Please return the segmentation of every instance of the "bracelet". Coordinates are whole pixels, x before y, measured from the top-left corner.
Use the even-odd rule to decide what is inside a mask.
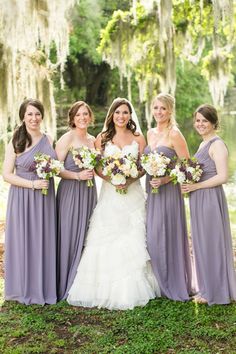
[[[79,173],[77,173],[77,180],[80,181],[81,181],[80,176],[79,178]]]
[[[33,192],[35,189],[34,184],[34,180],[32,180],[32,188]]]

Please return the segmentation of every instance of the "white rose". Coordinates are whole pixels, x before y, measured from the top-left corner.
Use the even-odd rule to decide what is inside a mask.
[[[117,174],[113,176],[112,175],[111,182],[114,185],[124,185],[126,183],[126,179],[124,175],[123,177],[123,175],[118,173],[119,174]]]
[[[133,179],[134,178],[138,177],[138,171],[136,166],[133,166],[130,171],[130,175]]]
[[[179,172],[177,178],[178,182],[181,184],[183,184],[185,181],[185,174],[183,172]]]

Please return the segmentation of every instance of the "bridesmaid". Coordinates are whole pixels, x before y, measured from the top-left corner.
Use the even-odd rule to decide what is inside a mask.
[[[170,299],[182,301],[189,300],[189,294],[191,291],[191,268],[187,233],[184,203],[179,185],[173,185],[170,181],[169,177],[151,178],[147,174],[146,185],[148,195],[147,202],[147,244],[153,270],[161,289],[161,294]],[[162,153],[170,158],[178,157],[181,158],[189,158],[188,148],[184,138],[177,126],[174,115],[175,101],[171,95],[160,93],[154,100],[152,106],[152,110],[156,123],[156,127],[149,130],[147,134],[148,146],[145,151],[145,153],[156,150],[158,153]],[[151,194],[151,187],[159,188],[158,194]]]
[[[194,114],[194,127],[203,140],[195,156],[203,167],[203,173],[200,182],[190,185],[185,184],[181,187],[183,192],[190,192],[191,230],[198,288],[199,292],[195,299],[196,302],[212,304],[228,304],[232,300],[236,300],[236,276],[233,263],[232,243],[229,218],[227,204],[222,184],[227,182],[228,176],[228,153],[227,148],[223,141],[218,137],[216,133],[219,123],[217,112],[213,106],[205,104],[198,108]]]
[[[34,159],[34,155],[39,152],[47,154],[55,158],[56,156],[52,146],[52,138],[42,133],[40,128],[44,114],[44,108],[41,102],[35,99],[27,99],[21,104],[19,112],[20,119],[22,123],[15,131],[13,137],[6,150],[3,172],[4,179],[11,184],[8,200],[6,220],[5,247],[5,300],[15,300],[21,303],[27,304],[55,304],[57,299],[56,294],[56,242],[55,219],[56,218],[54,184],[53,179],[47,180],[38,179],[36,173],[30,171]],[[48,196],[43,196],[40,189],[48,189]]]
[[[78,148],[85,146],[90,148],[94,148],[95,138],[87,133],[87,129],[93,120],[93,113],[90,107],[84,101],[78,101],[73,104],[68,113],[68,118],[70,130],[59,139],[56,145],[56,150],[59,160],[64,161],[65,170],[60,175],[62,178],[59,184],[57,195],[58,235],[58,246],[57,283],[58,299],[61,300],[66,298],[75,276],[80,259],[85,237],[88,227],[89,220],[97,201],[97,193],[95,183],[93,187],[87,187],[86,180],[94,178],[93,170],[80,170],[75,164],[70,149],[71,147]]]

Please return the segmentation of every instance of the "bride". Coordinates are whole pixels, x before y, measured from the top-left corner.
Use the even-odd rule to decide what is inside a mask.
[[[160,290],[152,271],[150,263],[150,258],[146,248],[145,211],[145,197],[139,179],[128,178],[126,184],[117,186],[112,185],[109,177],[105,177],[98,171],[99,177],[104,178],[98,202],[91,219],[83,253],[76,275],[67,299],[68,303],[75,306],[94,307],[113,309],[132,309],[136,306],[144,306],[150,300],[160,295]],[[123,98],[117,98],[113,102],[107,114],[103,131],[98,135],[95,146],[103,151],[104,156],[109,156],[119,152],[123,155],[131,154],[135,158],[142,153],[146,144],[143,135],[137,132],[138,121],[129,101]],[[128,189],[126,194],[117,193],[117,189]]]

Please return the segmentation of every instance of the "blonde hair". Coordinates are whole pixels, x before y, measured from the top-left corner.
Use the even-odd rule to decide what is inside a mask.
[[[157,100],[158,100],[162,102],[165,106],[170,114],[170,120],[168,124],[168,127],[171,128],[178,125],[175,118],[175,98],[171,95],[167,93],[160,93],[153,99],[152,104],[152,109],[154,104]]]

